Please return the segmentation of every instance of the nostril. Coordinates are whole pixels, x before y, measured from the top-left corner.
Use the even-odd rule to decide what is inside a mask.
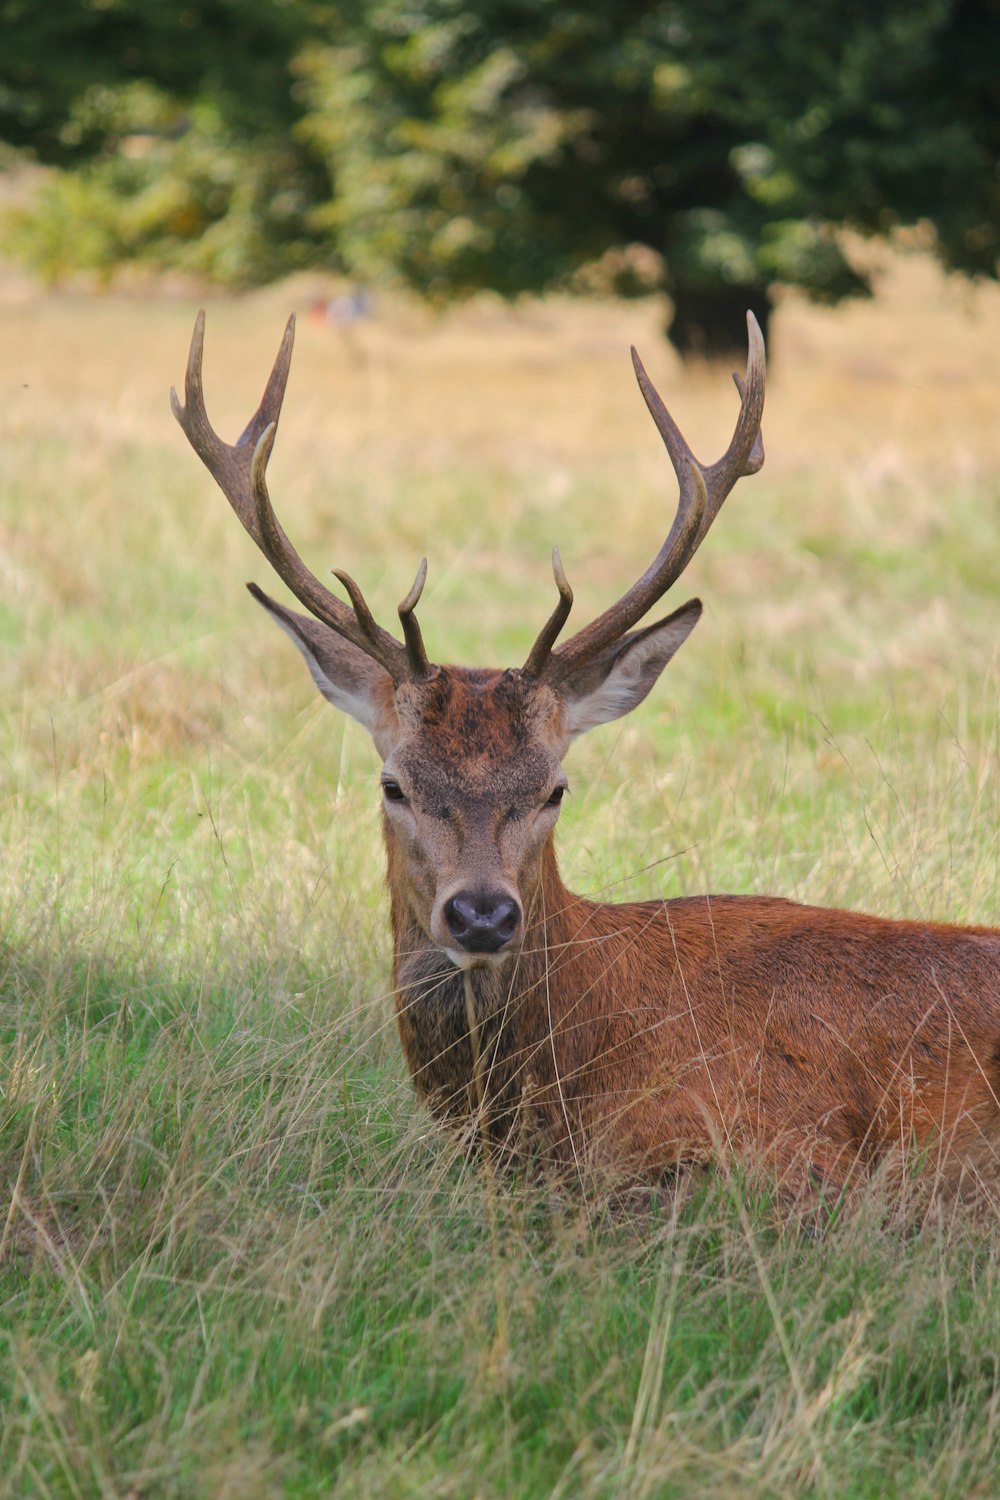
[[[475,894],[460,892],[446,902],[443,911],[444,919],[451,934],[461,947],[470,952],[496,952],[511,940],[520,920],[520,908],[516,900],[493,893]]]
[[[503,900],[493,911],[493,924],[504,941],[508,941],[513,935],[518,923],[519,915],[517,904],[510,900]]]
[[[472,902],[461,896],[448,899],[444,909],[444,915],[447,925],[453,936],[461,940],[466,933],[476,922],[476,910]]]

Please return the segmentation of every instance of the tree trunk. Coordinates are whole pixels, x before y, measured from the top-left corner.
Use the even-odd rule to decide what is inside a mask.
[[[673,313],[667,329],[668,338],[682,358],[727,359],[736,358],[741,364],[746,355],[746,311],[753,310],[767,341],[772,304],[769,289],[765,286],[735,286],[719,282],[711,285],[676,284],[673,289]]]

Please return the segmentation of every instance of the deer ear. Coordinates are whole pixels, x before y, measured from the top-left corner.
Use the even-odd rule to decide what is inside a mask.
[[[691,600],[664,620],[628,634],[615,642],[561,685],[559,691],[564,700],[567,732],[572,739],[596,726],[622,717],[643,701],[667,664],[692,631],[702,612],[701,601]]]
[[[319,621],[290,610],[267,596],[257,585],[251,583],[246,586],[256,601],[263,606],[298,647],[321,694],[330,702],[373,733],[377,709],[391,686],[390,675],[359,648]]]

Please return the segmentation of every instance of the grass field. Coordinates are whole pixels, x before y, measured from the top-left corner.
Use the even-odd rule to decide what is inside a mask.
[[[346,1497],[989,1496],[1000,1492],[1000,1232],[950,1213],[921,1224],[882,1196],[879,1184],[822,1234],[780,1220],[763,1193],[724,1175],[635,1213],[514,1182],[490,1194],[412,1100],[392,1021],[374,750],[316,697],[296,655],[241,589],[268,572],[171,420],[166,389],[181,382],[194,305],[183,300],[42,296],[0,280],[0,754],[3,832],[0,1049],[0,1497]],[[889,914],[1000,923],[1000,377],[1000,292],[960,292],[914,259],[888,263],[877,301],[834,314],[785,303],[774,322],[763,475],[738,487],[678,597],[703,597],[706,617],[643,709],[577,746],[559,844],[569,885],[618,899],[722,890],[773,893]],[[657,549],[674,504],[674,479],[632,381],[626,346],[635,341],[697,451],[713,459],[728,438],[736,402],[724,370],[680,370],[660,339],[656,307],[548,304],[512,312],[484,302],[438,323],[403,307],[341,332],[303,318],[270,486],[282,519],[314,568],[347,567],[387,618],[425,550],[432,567],[420,614],[431,655],[475,664],[520,661],[553,600],[548,551],[559,541],[583,620],[631,581]],[[255,405],[289,309],[309,302],[301,284],[208,308],[206,391],[212,420],[232,438]]]

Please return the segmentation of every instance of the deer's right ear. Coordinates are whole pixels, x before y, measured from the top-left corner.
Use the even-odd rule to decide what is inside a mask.
[[[325,624],[288,609],[269,597],[256,584],[246,585],[256,601],[261,604],[295,643],[305,660],[317,688],[328,701],[373,733],[378,709],[391,685],[389,674],[363,651]]]

